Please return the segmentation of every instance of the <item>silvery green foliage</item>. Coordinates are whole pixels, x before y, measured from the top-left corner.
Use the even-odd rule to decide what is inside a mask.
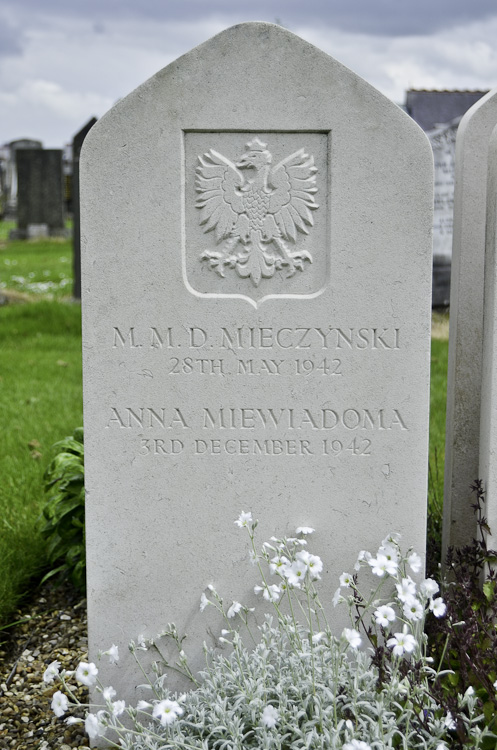
[[[408,571],[418,572],[422,561],[411,549],[403,556],[396,535],[385,538],[375,556],[361,551],[355,569],[370,569],[379,584],[367,599],[360,594],[357,575],[342,574],[334,602],[348,605],[352,625],[337,638],[331,631],[316,586],[323,565],[318,557],[307,552],[305,536],[312,530],[303,528],[295,539],[273,539],[258,551],[253,540],[256,524],[248,513],[242,513],[236,524],[249,532],[253,558],[261,572],[261,585],[256,587],[273,610],[257,628],[255,647],[251,632],[252,612],[236,601],[227,606],[212,586],[201,597],[201,609],[212,605],[223,615],[226,625],[220,640],[232,644],[228,654],[206,649],[206,668],[199,683],[191,673],[176,628],[170,624],[162,636],[174,639],[180,656],[176,665],[197,683],[186,695],[172,695],[167,688],[167,678],[158,668],[152,684],[154,698],[126,711],[112,689],[100,687],[106,707],[87,715],[85,726],[91,737],[107,734],[114,746],[134,750],[184,749],[257,750],[381,750],[388,748],[444,750],[452,745],[459,728],[431,696],[430,687],[438,674],[424,652],[426,641],[422,628],[427,614],[443,617],[444,605],[431,578],[416,585]],[[490,734],[484,727],[475,695],[470,691],[458,698],[468,746],[478,748]],[[155,647],[155,643],[140,641],[129,646],[138,661],[140,651]],[[67,710],[66,701],[59,693],[56,706],[59,716]],[[47,670],[47,682],[56,678],[56,661]],[[84,665],[83,673],[97,680],[93,665]],[[68,691],[68,675],[62,673],[59,678]],[[113,646],[107,654],[117,661],[117,649]],[[363,638],[375,647],[360,648]]]

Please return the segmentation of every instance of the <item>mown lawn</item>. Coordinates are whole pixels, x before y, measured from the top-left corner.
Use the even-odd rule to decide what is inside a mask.
[[[44,544],[39,531],[41,510],[44,502],[43,473],[52,455],[51,450],[53,444],[73,432],[74,428],[82,424],[82,397],[80,305],[70,301],[72,278],[72,250],[70,241],[46,240],[8,242],[8,229],[14,225],[0,222],[0,293],[25,302],[0,306],[0,406],[1,422],[0,445],[0,625],[8,622],[20,597],[27,591],[45,564]],[[445,435],[445,401],[448,342],[447,337],[447,319],[435,316],[432,343],[432,371],[430,437],[429,531],[433,536],[440,533],[442,508]]]
[[[81,312],[79,304],[46,300],[48,295],[52,295],[61,267],[60,257],[71,259],[72,249],[69,241],[5,242],[5,226],[0,223],[0,267],[0,295],[4,294],[13,300],[30,298],[33,302],[21,304],[10,303],[0,307],[0,407],[1,421],[0,444],[0,623],[7,622],[19,598],[26,590],[33,575],[37,574],[45,565],[44,546],[39,531],[39,519],[44,500],[43,473],[50,458],[52,445],[82,423],[81,332]],[[16,287],[12,283],[12,260],[15,268],[22,267],[24,274],[34,273],[33,279],[43,278],[55,285],[46,292]],[[63,262],[69,270],[72,264]],[[67,285],[63,295],[69,294]]]

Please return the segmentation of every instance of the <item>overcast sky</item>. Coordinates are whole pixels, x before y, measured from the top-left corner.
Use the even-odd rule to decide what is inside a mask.
[[[181,54],[229,26],[244,21],[262,20],[280,23],[339,60],[398,103],[403,103],[407,88],[448,89],[488,89],[497,86],[497,0],[250,0],[71,0],[0,0],[0,144],[25,136],[42,140],[45,147],[60,148],[92,117],[104,114],[116,101]]]

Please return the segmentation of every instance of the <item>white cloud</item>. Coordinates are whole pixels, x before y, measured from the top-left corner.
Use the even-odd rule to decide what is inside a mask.
[[[0,143],[28,134],[41,139],[46,147],[61,147],[93,115],[99,117],[115,102],[177,57],[239,19],[222,16],[199,17],[195,22],[106,16],[96,29],[94,18],[55,16],[48,18],[39,9],[23,27],[23,54],[0,57],[0,104],[2,111],[0,126]],[[497,85],[497,17],[483,22],[475,22],[424,36],[375,36],[345,32],[323,24],[294,26],[293,31],[330,54],[374,85],[396,102],[403,102],[406,88],[486,89]]]

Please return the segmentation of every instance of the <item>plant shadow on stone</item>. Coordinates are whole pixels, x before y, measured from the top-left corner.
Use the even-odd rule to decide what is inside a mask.
[[[57,453],[47,468],[44,476],[45,488],[48,497],[43,512],[44,525],[40,531],[47,542],[47,553],[50,570],[43,578],[42,582],[53,576],[58,575],[65,579],[69,579],[74,586],[83,593],[86,588],[85,526],[84,457],[83,428],[77,428],[72,436],[64,438],[53,446]]]
[[[448,582],[443,587],[444,600],[447,607],[447,616],[442,620],[428,620],[426,629],[431,647],[431,653],[440,670],[450,670],[434,684],[433,689],[436,698],[452,715],[457,728],[454,747],[461,748],[469,745],[463,722],[457,711],[457,694],[473,690],[480,703],[486,726],[495,731],[497,724],[497,591],[497,551],[488,548],[486,539],[491,532],[484,514],[485,495],[481,480],[477,480],[472,487],[476,499],[472,504],[477,520],[477,538],[467,545],[460,548],[449,548],[446,561],[446,577]],[[494,740],[481,747],[495,750]]]

